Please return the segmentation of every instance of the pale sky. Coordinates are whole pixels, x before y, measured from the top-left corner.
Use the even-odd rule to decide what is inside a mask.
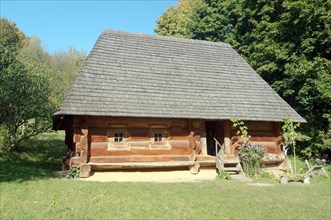
[[[45,45],[45,49],[51,53],[63,50],[67,50],[69,46],[73,46],[77,49],[88,53],[91,49],[98,37],[104,29],[110,29],[152,34],[154,34],[154,29],[156,25],[156,21],[169,6],[176,5],[177,0],[124,0],[120,1],[110,0],[97,1],[85,0],[77,0],[69,1],[59,0],[55,1],[5,0],[0,0],[1,16],[15,22],[20,29],[28,36],[36,36],[41,39]]]

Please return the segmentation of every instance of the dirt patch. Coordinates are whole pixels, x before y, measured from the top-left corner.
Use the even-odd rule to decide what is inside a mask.
[[[120,171],[94,172],[90,177],[86,178],[81,178],[81,180],[86,181],[112,182],[155,182],[166,183],[189,182],[213,181],[215,181],[217,173],[214,169],[210,169],[206,170],[201,170],[198,174],[194,175],[190,173],[190,172],[186,170],[176,171],[148,171],[144,172],[134,171]]]
[[[266,187],[275,186],[273,184],[265,183],[248,183],[248,185],[255,186],[261,186]]]

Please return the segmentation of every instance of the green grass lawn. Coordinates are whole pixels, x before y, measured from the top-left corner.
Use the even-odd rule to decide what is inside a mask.
[[[63,144],[63,134],[42,134],[25,144],[29,143],[29,147],[22,147],[18,154],[0,158],[1,172],[0,196],[1,202],[0,219],[303,219],[331,219],[331,179],[321,177],[317,180],[313,180],[308,186],[301,183],[291,183],[287,185],[281,185],[274,181],[267,181],[275,185],[270,187],[252,186],[235,180],[192,183],[111,183],[88,182],[77,180],[69,180],[57,178],[57,172],[60,168],[60,158],[65,155],[65,148]]]

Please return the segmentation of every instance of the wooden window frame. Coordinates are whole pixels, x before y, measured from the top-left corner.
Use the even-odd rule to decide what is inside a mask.
[[[154,142],[163,142],[163,137],[164,139],[163,134],[164,133],[159,132],[154,132],[153,136]]]
[[[122,132],[114,132],[114,143],[122,143],[124,139],[124,133]]]

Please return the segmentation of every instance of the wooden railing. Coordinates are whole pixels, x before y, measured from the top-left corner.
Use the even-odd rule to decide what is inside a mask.
[[[219,171],[220,170],[224,170],[224,155],[226,154],[225,147],[224,143],[223,142],[222,146],[216,138],[214,138],[215,144],[216,160],[216,165]]]

